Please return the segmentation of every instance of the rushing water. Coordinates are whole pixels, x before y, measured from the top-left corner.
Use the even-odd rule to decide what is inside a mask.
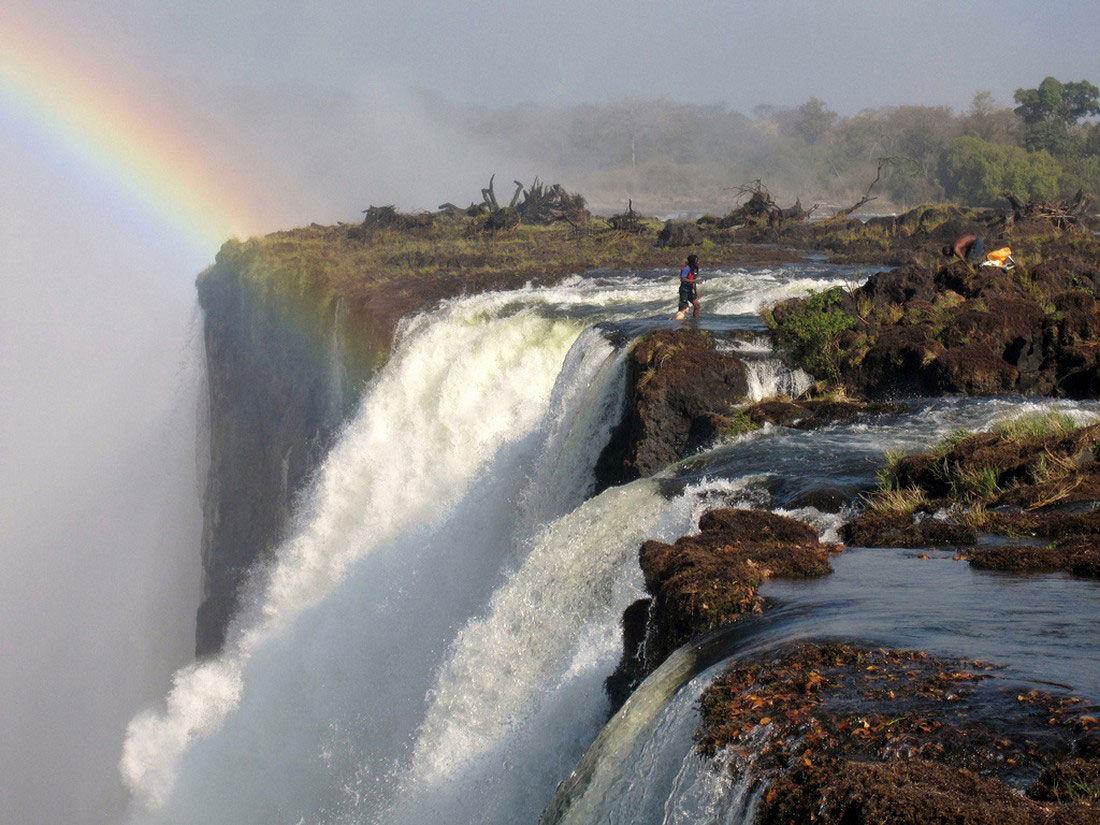
[[[806,506],[806,495],[824,487],[851,493],[870,485],[885,449],[918,447],[959,426],[983,427],[1022,406],[1010,400],[913,402],[904,413],[811,433],[770,427],[682,462],[660,475],[592,496],[592,468],[623,403],[624,342],[649,329],[666,326],[672,292],[667,273],[595,272],[559,285],[457,299],[412,320],[325,464],[288,540],[269,569],[257,572],[224,654],[180,672],[164,707],[132,721],[121,767],[134,795],[133,821],[172,823],[533,823],[594,740],[615,745],[591,750],[569,796],[571,821],[699,821],[739,816],[753,804],[750,790],[698,763],[691,751],[695,699],[706,678],[696,673],[739,649],[723,638],[702,657],[684,651],[659,670],[607,728],[603,682],[620,658],[620,614],[642,591],[636,548],[646,538],[670,539],[694,529],[702,510],[722,503],[769,507],[806,519],[828,537],[841,518]],[[1044,659],[1029,649],[1027,620],[999,608],[1007,589],[1025,590],[1034,616],[1080,596],[1079,615],[1057,617],[1069,646],[1081,645],[1080,624],[1100,614],[1094,587],[1056,578],[1018,582],[978,574],[939,555],[925,563],[893,552],[865,551],[842,557],[832,578],[772,593],[790,604],[759,623],[756,645],[822,632],[998,658],[1025,675],[1049,672],[1076,686],[1083,680],[1071,654],[1051,645]],[[856,277],[851,268],[805,265],[714,273],[701,290],[707,329],[739,332],[728,344],[747,359],[754,397],[800,390],[808,378],[785,369],[754,336],[759,305]],[[1087,405],[1062,405],[1076,415],[1091,415]]]

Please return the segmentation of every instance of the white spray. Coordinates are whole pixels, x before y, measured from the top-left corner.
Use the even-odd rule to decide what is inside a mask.
[[[548,320],[529,311],[498,315],[500,300],[484,296],[448,306],[442,317],[414,319],[394,357],[369,392],[355,420],[326,461],[294,537],[279,551],[276,563],[259,584],[223,655],[178,672],[164,712],[140,715],[131,723],[120,769],[136,796],[153,811],[172,800],[164,821],[193,818],[200,809],[207,822],[233,822],[256,815],[256,798],[239,800],[251,780],[259,797],[274,795],[273,811],[281,811],[279,796],[293,806],[294,794],[316,795],[327,787],[323,762],[331,702],[341,698],[319,694],[317,681],[332,679],[341,659],[360,677],[388,672],[378,660],[364,661],[371,644],[380,649],[407,644],[409,633],[418,632],[415,607],[429,615],[445,615],[448,598],[478,600],[491,592],[501,541],[487,541],[510,522],[505,516],[523,482],[521,454],[532,448],[524,442],[538,423],[568,347],[580,330],[574,322]],[[502,450],[514,457],[495,477],[480,478],[478,505],[491,508],[465,524],[447,523],[460,497],[479,483],[477,472]],[[440,577],[434,599],[409,607],[411,626],[395,626],[397,611],[420,571]],[[322,609],[291,623],[338,586],[353,564],[382,550],[374,565],[360,564],[354,575],[368,579],[358,591],[345,584]],[[448,587],[459,561],[471,582],[468,594]],[[308,640],[309,633],[366,634],[367,640]],[[470,614],[466,604],[442,622],[439,645],[446,642],[448,624]],[[244,767],[262,756],[261,762],[280,763],[281,784],[266,777],[273,765],[257,763],[254,774]],[[435,654],[418,649],[421,671],[431,667]],[[348,705],[349,724],[373,725]],[[431,545],[430,533],[446,526],[451,534]],[[208,739],[230,722],[234,733]],[[420,526],[393,542],[401,527]],[[285,753],[288,741],[302,751]],[[311,707],[321,716],[307,720]],[[432,545],[437,558],[423,551]]]

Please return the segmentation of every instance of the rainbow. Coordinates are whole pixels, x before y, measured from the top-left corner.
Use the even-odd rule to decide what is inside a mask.
[[[140,111],[117,78],[108,76],[54,34],[22,24],[6,12],[0,14],[0,122],[9,117],[42,139],[43,150],[59,152],[96,177],[133,206],[209,255],[228,237],[257,228],[249,209],[239,202],[235,182],[214,175],[204,164],[202,152],[146,109]]]

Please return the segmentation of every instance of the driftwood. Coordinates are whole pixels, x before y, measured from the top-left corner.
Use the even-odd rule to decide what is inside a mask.
[[[488,189],[482,188],[481,193],[485,204],[491,212],[498,211],[500,208],[495,196],[493,187],[494,185],[495,173],[490,178]]]
[[[733,188],[737,202],[746,197],[745,202],[717,221],[716,226],[722,229],[727,229],[755,220],[766,219],[769,226],[778,229],[788,222],[796,222],[808,219],[819,206],[815,204],[808,209],[803,208],[799,198],[792,207],[782,208],[774,201],[767,188],[759,178],[748,183]]]
[[[645,226],[640,215],[633,210],[632,203],[632,198],[628,202],[628,211],[614,215],[606,219],[612,230],[623,232],[639,234],[645,231]]]
[[[367,240],[375,231],[387,229],[407,230],[427,227],[431,226],[435,218],[434,214],[429,212],[417,213],[400,213],[393,204],[383,206],[371,206],[363,210],[365,217],[361,224],[351,227],[348,231],[348,237],[354,240]]]
[[[494,190],[495,174],[490,179],[488,187],[481,190],[482,204],[471,207],[465,214],[477,214],[488,212],[484,228],[495,231],[513,228],[521,222],[532,224],[548,224],[560,221],[567,222],[575,233],[587,231],[590,216],[583,195],[568,193],[561,184],[547,186],[537,176],[531,186],[525,188],[521,181],[515,181],[516,189],[507,207],[501,207]],[[440,209],[456,210],[453,204],[444,204]]]
[[[884,169],[890,167],[900,167],[907,163],[916,163],[908,158],[894,156],[878,157],[878,164],[875,177],[868,186],[861,199],[854,204],[835,213],[833,218],[847,218],[850,214],[866,204],[877,199],[877,195],[871,197],[871,192],[880,181]]]
[[[537,177],[529,188],[522,191],[523,200],[515,206],[525,223],[545,224],[560,221],[567,221],[572,224],[587,223],[589,215],[584,198],[578,194],[569,194],[559,183],[548,187]]]
[[[1086,195],[1083,190],[1078,190],[1074,198],[1068,203],[1061,201],[1042,201],[1030,200],[1024,203],[1010,191],[1002,193],[1014,209],[1009,222],[1016,222],[1024,220],[1044,220],[1050,222],[1057,228],[1064,231],[1080,226],[1093,200],[1092,195]]]

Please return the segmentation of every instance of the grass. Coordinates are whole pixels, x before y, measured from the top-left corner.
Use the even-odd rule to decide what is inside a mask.
[[[978,531],[982,530],[987,526],[989,519],[989,515],[984,502],[979,501],[975,501],[967,508],[955,513],[957,520],[961,523]]]
[[[1000,492],[999,475],[996,468],[988,466],[972,467],[956,466],[951,469],[949,480],[952,490],[953,497],[964,500],[981,499],[991,499]]]
[[[721,440],[731,440],[747,433],[760,429],[760,425],[752,421],[744,411],[736,410],[730,415],[715,415],[719,423],[718,432]]]
[[[925,492],[917,487],[907,487],[902,489],[892,488],[877,491],[868,498],[868,509],[878,513],[892,513],[911,514],[928,502]]]
[[[973,435],[972,431],[961,428],[953,431],[944,437],[934,445],[928,452],[928,457],[937,460],[943,458],[955,448],[960,443]]]
[[[1082,778],[1073,778],[1065,780],[1053,789],[1055,799],[1060,802],[1068,804],[1085,802],[1100,798],[1100,787]]]
[[[1024,414],[1014,418],[998,421],[990,431],[1003,438],[1014,440],[1035,440],[1052,436],[1065,435],[1079,427],[1069,415],[1057,410],[1051,410]]]
[[[897,489],[897,476],[896,472],[898,463],[906,456],[906,452],[899,450],[887,450],[885,453],[885,465],[877,471],[876,476],[879,486],[878,492],[887,492]]]

